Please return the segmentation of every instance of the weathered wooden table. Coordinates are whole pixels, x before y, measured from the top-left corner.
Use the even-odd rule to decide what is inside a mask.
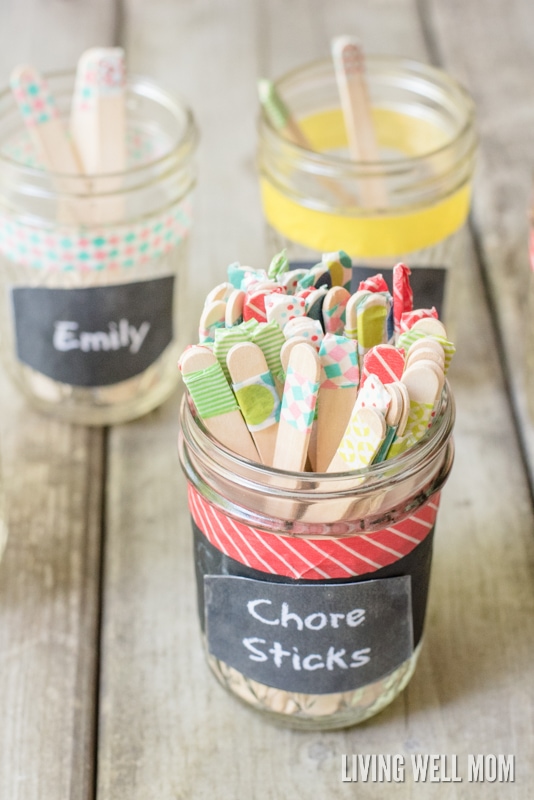
[[[534,7],[530,0],[244,0],[124,0],[115,4],[110,0],[4,0],[0,5],[0,61],[4,82],[13,64],[30,59],[43,69],[70,66],[85,46],[118,42],[126,47],[131,69],[151,75],[189,100],[202,131],[192,259],[196,272],[195,308],[232,259],[261,266],[267,258],[255,171],[256,76],[275,76],[309,59],[327,55],[331,35],[359,32],[369,51],[407,55],[443,65],[470,89],[478,106],[481,146],[471,226],[471,257],[457,266],[460,290],[457,335],[458,354],[450,374],[457,401],[456,463],[442,499],[424,651],[415,675],[406,692],[374,720],[344,732],[306,734],[277,729],[226,695],[207,672],[197,632],[189,522],[176,448],[178,396],[142,420],[105,430],[66,426],[32,412],[0,374],[2,451],[9,502],[9,543],[0,570],[0,800],[161,800],[217,798],[472,798],[527,800],[534,792],[534,548],[532,500],[534,429],[526,414],[524,346],[529,320],[526,302],[528,279],[527,216],[534,151]],[[415,783],[409,770],[403,783],[342,783],[341,756],[351,754],[456,754],[463,772],[467,754],[514,754],[514,783]]]

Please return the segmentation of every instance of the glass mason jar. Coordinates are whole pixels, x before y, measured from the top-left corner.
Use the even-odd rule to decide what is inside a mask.
[[[431,563],[433,534],[441,489],[448,476],[453,459],[454,402],[447,386],[433,425],[418,444],[404,454],[365,470],[336,474],[291,473],[266,467],[236,456],[212,439],[185,397],[181,407],[180,460],[186,476],[193,531],[199,615],[208,663],[215,676],[230,693],[274,720],[295,728],[325,729],[351,726],[379,712],[403,690],[413,673],[421,647]]]
[[[381,158],[380,162],[351,161],[332,61],[314,62],[286,74],[275,83],[276,89],[315,150],[305,149],[287,140],[262,111],[259,123],[259,164],[261,195],[271,251],[287,249],[288,258],[298,266],[316,264],[321,254],[342,249],[351,257],[353,292],[360,281],[380,270],[388,281],[392,263],[404,261],[413,269],[412,283],[415,307],[436,307],[442,319],[449,322],[454,302],[454,281],[447,279],[448,272],[460,258],[467,238],[461,233],[468,213],[476,147],[473,102],[465,90],[443,71],[424,64],[398,58],[370,57],[365,60],[372,115]],[[379,207],[371,191],[379,181],[383,198]]]
[[[51,174],[40,166],[9,89],[0,94],[0,351],[7,373],[35,406],[68,421],[84,424],[111,424],[143,415],[165,400],[177,384],[179,307],[186,293],[188,235],[191,224],[190,194],[195,181],[194,155],[198,136],[192,113],[187,107],[146,78],[130,78],[126,88],[127,168],[123,173],[86,177]],[[67,118],[74,85],[74,73],[57,73],[47,78],[61,117]]]

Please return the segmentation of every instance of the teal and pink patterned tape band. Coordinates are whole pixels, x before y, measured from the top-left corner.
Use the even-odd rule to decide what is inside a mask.
[[[11,261],[38,270],[57,272],[85,272],[129,270],[164,256],[186,238],[191,226],[191,209],[189,200],[184,200],[158,217],[142,223],[112,227],[93,228],[86,232],[71,227],[57,225],[51,230],[29,226],[7,217],[0,217],[0,253]]]

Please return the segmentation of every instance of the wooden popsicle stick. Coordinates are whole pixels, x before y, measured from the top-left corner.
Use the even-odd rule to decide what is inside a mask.
[[[320,388],[318,398],[317,441],[316,445],[315,472],[326,472],[338,448],[351,416],[359,387],[355,385],[349,388],[327,389]]]
[[[205,306],[201,314],[199,325],[199,339],[200,343],[214,340],[215,334],[215,329],[221,327],[225,327],[226,311],[226,302],[223,300],[217,300]]]
[[[306,462],[308,446],[319,386],[321,365],[318,354],[312,346],[306,343],[299,343],[293,349],[290,356],[284,388],[281,413],[273,463],[273,467],[290,471],[303,471]]]
[[[243,318],[243,312],[245,296],[245,291],[234,289],[226,300],[225,321],[225,325],[229,328],[239,324]]]
[[[319,351],[322,369],[322,380],[318,396],[317,407],[318,413],[315,427],[317,432],[315,451],[311,460],[317,472],[325,472],[337,450],[352,414],[358,391],[359,376],[357,350],[356,342],[340,335],[326,334]]]
[[[245,342],[234,345],[227,354],[227,365],[232,381],[232,387],[243,416],[256,446],[262,463],[268,466],[272,466],[279,423],[280,403],[273,378],[268,368],[263,352],[259,346],[251,342]]]
[[[333,286],[328,291],[325,297],[322,307],[323,326],[326,333],[342,334],[346,316],[346,308],[348,301],[351,297],[350,292],[341,286]]]
[[[446,329],[441,321],[432,317],[426,317],[416,321],[410,330],[417,331],[434,336],[440,336],[445,339],[447,338]]]
[[[286,340],[280,351],[280,358],[282,366],[284,373],[287,373],[290,357],[292,351],[296,345],[301,344],[309,344],[309,341],[305,337],[301,336],[295,336]]]
[[[400,394],[402,399],[402,406],[400,416],[397,425],[397,437],[404,435],[410,411],[410,399],[408,390],[405,384],[400,381],[395,385]]]
[[[435,404],[439,401],[445,380],[444,373],[442,367],[434,361],[429,359],[421,359],[410,365],[408,365],[403,374],[402,381],[409,388],[409,384],[403,379],[407,376],[409,377],[413,371],[424,369],[428,370],[434,373],[438,380],[438,388],[436,394]]]
[[[90,204],[87,216],[91,224],[98,224],[123,221],[124,213],[124,198],[121,193],[122,179],[118,176],[126,170],[126,131],[124,50],[119,47],[107,48],[92,48],[84,52],[78,60],[76,79],[71,112],[70,127],[71,135],[79,155],[84,174],[88,176],[114,175],[105,179],[99,178],[93,187],[97,194]]]
[[[259,460],[257,451],[234,396],[227,382],[221,367],[216,357],[208,348],[195,345],[187,349],[180,359],[179,366],[185,383],[199,416],[210,433],[223,445],[236,454],[253,461]]]
[[[204,303],[204,307],[215,301],[220,300],[227,301],[234,291],[238,291],[231,283],[226,281],[215,286],[206,296]]]
[[[384,417],[379,411],[371,408],[362,408],[354,410],[342,440],[331,462],[328,467],[327,472],[345,472],[363,468],[371,464],[383,441],[386,434],[386,425]]]
[[[271,124],[287,139],[293,143],[307,150],[314,151],[314,147],[280,96],[273,82],[267,79],[259,79],[258,84],[258,90],[260,102]],[[334,195],[343,206],[354,206],[355,198],[340,184],[334,180],[324,176],[317,176],[318,180]]]
[[[365,78],[365,68],[363,50],[358,40],[353,37],[341,36],[332,40],[332,53],[335,71],[351,156],[354,161],[378,165],[381,159],[373,123],[370,99]],[[361,184],[361,198],[363,206],[373,208],[387,208],[388,198],[384,176],[378,175],[363,178]]]
[[[74,194],[87,190],[85,182],[77,182],[72,179],[82,173],[81,161],[69,137],[61,119],[54,99],[46,81],[36,68],[31,65],[20,65],[13,70],[10,77],[10,85],[32,143],[44,168],[53,174],[52,180],[59,191]],[[81,204],[61,197],[58,203],[58,221],[69,223],[84,222]]]
[[[424,340],[420,340],[423,344],[419,347],[412,346],[406,358],[406,367],[410,366],[417,361],[428,360],[434,361],[443,371],[445,364],[445,355],[443,349],[439,343],[434,340],[428,340],[434,342],[438,347],[428,347],[424,346]]]

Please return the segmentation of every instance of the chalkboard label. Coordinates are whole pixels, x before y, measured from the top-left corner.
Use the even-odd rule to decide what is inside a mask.
[[[70,385],[87,387],[110,385],[130,378],[144,371],[160,356],[173,339],[173,309],[174,275],[160,278],[123,284],[83,288],[65,289],[34,287],[17,287],[12,289],[12,298],[17,355],[20,361],[53,379]]]
[[[290,585],[239,577],[206,575],[204,581],[206,631],[209,652],[251,679],[285,691],[319,694],[353,690],[378,680],[392,672],[413,653],[413,641],[410,576],[403,576],[345,584]]]
[[[414,308],[429,308],[434,306],[438,313],[439,318],[443,320],[443,310],[447,271],[444,267],[417,266],[411,268],[410,282],[413,292]],[[392,268],[372,267],[358,265],[352,267],[352,273],[350,289],[351,293],[356,292],[360,282],[378,273],[382,274],[392,293]],[[311,268],[319,262],[303,261],[292,261],[289,269],[306,268]]]

